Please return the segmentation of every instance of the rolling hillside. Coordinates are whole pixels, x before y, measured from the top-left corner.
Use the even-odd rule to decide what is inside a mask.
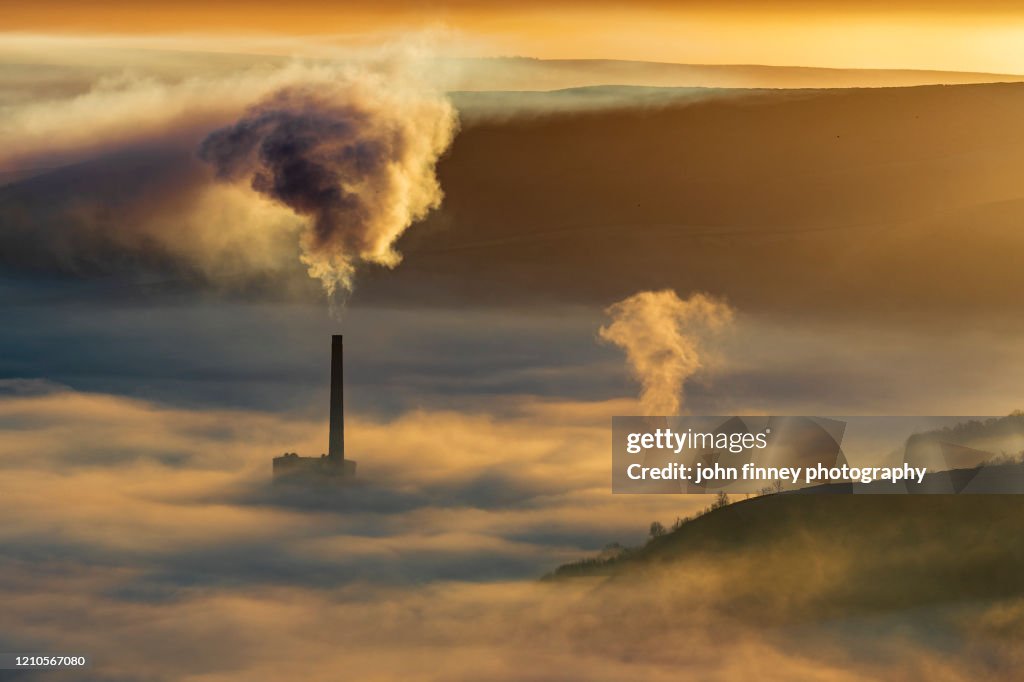
[[[727,607],[754,617],[784,619],[874,613],[1012,598],[1024,595],[1024,495],[800,495],[780,494],[741,501],[705,514],[660,537],[652,538],[644,547],[626,551],[602,561],[584,561],[559,567],[548,579],[606,576],[615,584],[677,573],[683,575],[712,566],[729,580]]]

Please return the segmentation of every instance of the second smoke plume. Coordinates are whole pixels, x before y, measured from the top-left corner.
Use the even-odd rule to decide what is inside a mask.
[[[701,342],[705,335],[730,323],[735,313],[729,305],[699,292],[683,300],[672,290],[639,292],[608,307],[606,311],[613,321],[599,330],[599,337],[623,348],[633,375],[642,383],[641,402],[646,415],[675,415],[680,412],[684,382],[702,367]]]

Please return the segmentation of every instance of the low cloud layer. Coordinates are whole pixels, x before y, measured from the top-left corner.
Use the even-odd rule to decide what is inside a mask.
[[[77,556],[96,564],[129,564],[143,571],[133,583],[139,590],[177,590],[179,582],[219,584],[225,582],[342,585],[359,579],[401,583],[441,579],[486,579],[534,576],[611,541],[636,542],[651,517],[669,518],[679,506],[679,500],[611,498],[606,492],[605,416],[632,407],[613,403],[553,403],[523,399],[508,416],[421,410],[383,421],[349,414],[347,452],[360,463],[360,485],[342,495],[275,488],[269,484],[271,458],[288,450],[317,456],[328,440],[324,421],[238,410],[191,410],[19,381],[0,402],[3,448],[0,511],[20,517],[2,533],[7,558],[30,562],[50,554]],[[231,556],[252,557],[253,561],[232,561]]]
[[[313,454],[326,440],[325,424],[255,412],[171,409],[150,403],[20,382],[1,403],[0,513],[19,521],[0,530],[0,594],[4,601],[0,640],[9,651],[84,651],[93,656],[94,668],[77,680],[274,680],[297,675],[313,680],[335,680],[339,670],[360,679],[565,680],[678,679],[681,670],[701,679],[845,680],[927,678],[970,680],[1003,675],[1020,665],[1019,633],[1024,612],[1016,602],[878,616],[854,638],[846,621],[820,621],[810,604],[856,579],[852,557],[828,541],[790,553],[768,544],[758,553],[700,556],[611,583],[538,583],[535,578],[557,563],[594,551],[605,540],[639,541],[646,521],[686,515],[707,503],[704,497],[608,495],[606,475],[607,416],[629,405],[524,401],[517,417],[421,411],[385,422],[354,416],[349,450],[359,461],[364,484],[344,496],[281,495],[268,485],[270,456],[285,448]],[[940,630],[962,642],[955,652],[927,635]],[[748,616],[769,613],[772,627]],[[765,583],[765,573],[790,578]]]
[[[259,682],[297,677],[317,681],[336,680],[340,674],[364,680],[554,680],[614,682],[628,678],[665,682],[686,677],[715,681],[751,677],[773,681],[854,682],[858,680],[939,679],[950,682],[1007,678],[1021,661],[1011,638],[1001,643],[993,628],[972,629],[973,622],[949,617],[932,619],[929,627],[962,639],[955,651],[913,635],[881,619],[870,621],[871,633],[850,632],[835,622],[801,628],[760,629],[720,610],[729,586],[701,577],[696,563],[672,575],[646,575],[642,584],[595,590],[593,584],[548,586],[520,582],[487,584],[443,583],[412,589],[375,589],[364,586],[326,590],[279,588],[256,590],[194,590],[171,602],[156,603],[111,598],[116,582],[109,573],[82,571],[65,584],[76,593],[72,599],[52,592],[46,576],[11,571],[12,582],[24,591],[3,590],[6,614],[31,622],[17,642],[66,642],[69,647],[91,652],[95,662],[89,680],[247,680]],[[1021,608],[1017,604],[1007,613],[983,610],[976,619],[1020,624]],[[738,563],[717,568],[735,579],[754,577],[752,567]],[[28,618],[42,612],[58,615],[52,619]],[[779,593],[793,594],[797,591],[784,586]],[[926,615],[915,621],[923,630]]]

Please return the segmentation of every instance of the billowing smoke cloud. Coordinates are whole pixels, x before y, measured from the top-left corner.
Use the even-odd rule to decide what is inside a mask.
[[[613,321],[599,330],[599,338],[624,348],[632,373],[642,384],[641,403],[647,415],[674,415],[679,413],[685,381],[702,367],[701,340],[708,332],[716,330],[731,322],[734,312],[728,304],[698,292],[683,300],[672,290],[639,292],[608,307],[606,311]]]
[[[201,144],[200,156],[212,164],[221,180],[248,182],[254,191],[293,210],[309,220],[301,236],[302,260],[311,276],[320,279],[329,294],[351,289],[354,270],[363,262],[393,267],[402,259],[393,244],[410,225],[441,204],[442,194],[435,172],[436,163],[453,139],[457,121],[453,105],[443,96],[407,88],[392,89],[381,78],[351,77],[345,81],[317,87],[297,85],[279,89],[254,106],[236,123],[211,133]]]
[[[410,36],[394,44],[343,51],[318,60],[287,59],[217,60],[203,57],[182,66],[169,56],[124,73],[118,68],[79,69],[68,55],[67,83],[56,89],[34,84],[15,99],[0,101],[4,126],[0,126],[0,268],[83,277],[109,276],[280,296],[308,296],[316,290],[305,277],[305,269],[330,291],[351,285],[353,270],[361,263],[397,264],[394,239],[442,200],[433,166],[455,136],[456,114],[443,89],[431,38]]]

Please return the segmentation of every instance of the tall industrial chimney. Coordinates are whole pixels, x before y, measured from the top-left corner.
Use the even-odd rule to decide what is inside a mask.
[[[273,459],[273,472],[275,482],[287,483],[316,484],[328,483],[347,485],[356,475],[357,461],[345,458],[344,445],[343,355],[342,335],[332,335],[330,411],[329,442],[329,452],[328,456],[310,457],[301,457],[294,453],[287,453]]]
[[[331,375],[329,447],[329,457],[344,460],[344,408],[343,385],[343,335],[332,335]]]

